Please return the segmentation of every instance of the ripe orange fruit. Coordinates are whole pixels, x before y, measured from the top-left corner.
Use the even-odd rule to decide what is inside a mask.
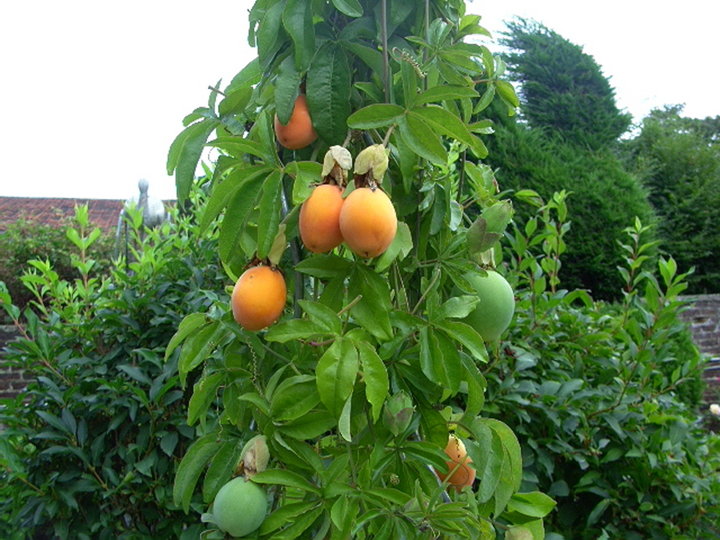
[[[436,470],[438,477],[443,481],[447,480],[448,484],[452,486],[459,491],[464,487],[473,485],[476,475],[476,470],[469,465],[472,461],[467,455],[466,447],[461,440],[454,435],[450,435],[445,451],[446,455],[451,459],[446,462],[448,468],[448,472],[444,474]]]
[[[345,242],[354,253],[366,258],[374,257],[383,253],[393,241],[397,230],[397,219],[395,210],[388,196],[382,190],[363,187],[354,190],[345,200],[340,213],[340,229]]]
[[[314,142],[318,136],[313,127],[307,104],[306,96],[300,94],[296,99],[291,117],[288,123],[283,125],[276,114],[274,120],[275,131],[277,139],[282,146],[291,150],[295,150],[303,148]]]
[[[331,250],[341,244],[344,239],[340,230],[339,219],[340,213],[343,206],[342,190],[338,185],[324,184],[316,187],[310,196],[301,207],[299,217],[299,230],[302,241],[306,248],[315,253],[323,253]]]
[[[264,265],[259,265],[249,269],[240,276],[235,285],[231,297],[231,306],[235,320],[246,330],[255,331],[265,328],[275,322],[281,315],[285,305],[287,292],[285,281],[280,271]]]

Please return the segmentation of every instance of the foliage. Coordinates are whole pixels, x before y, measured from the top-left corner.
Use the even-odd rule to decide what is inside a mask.
[[[484,371],[488,381],[488,409],[515,429],[520,439],[528,441],[523,456],[525,466],[523,490],[543,489],[558,501],[558,511],[548,516],[547,528],[569,539],[614,538],[707,538],[717,536],[720,513],[720,438],[707,432],[698,421],[697,392],[704,361],[693,346],[682,348],[688,329],[677,317],[684,304],[678,297],[686,287],[686,275],[678,273],[675,260],[660,258],[656,266],[646,257],[650,247],[643,239],[648,231],[639,221],[627,230],[626,255],[621,271],[624,283],[623,302],[611,305],[592,301],[585,292],[560,289],[557,277],[558,261],[563,251],[565,197],[560,193],[546,203],[528,193],[527,200],[541,204],[540,214],[509,235],[513,253],[511,274],[517,281],[518,309],[509,341]]]
[[[675,256],[681,269],[686,271],[692,267],[696,271],[688,277],[689,291],[693,293],[719,293],[720,270],[720,236],[717,225],[720,220],[720,145],[718,141],[720,118],[693,119],[681,116],[682,108],[675,106],[653,111],[642,122],[640,132],[624,144],[629,166],[635,168],[643,178],[649,190],[649,197],[660,218],[660,232],[663,249]]]
[[[540,23],[520,18],[507,23],[507,30],[500,42],[512,51],[506,57],[511,74],[521,85],[521,96],[523,100],[523,115],[532,127],[543,128],[569,142],[594,149],[606,147],[618,139],[630,126],[631,116],[618,110],[615,101],[614,91],[593,57],[584,52],[580,46],[574,44]]]
[[[623,262],[624,252],[618,243],[624,240],[624,228],[638,216],[644,223],[654,223],[653,214],[644,189],[636,178],[627,172],[619,159],[609,151],[592,151],[545,136],[544,132],[516,122],[507,122],[503,125],[497,125],[495,135],[488,143],[489,150],[488,163],[495,168],[503,188],[517,190],[532,189],[548,200],[557,191],[565,190],[569,192],[568,209],[570,228],[565,238],[567,249],[560,275],[564,286],[569,289],[580,288],[589,289],[597,298],[618,299],[623,282],[615,269]],[[521,224],[533,216],[528,206],[519,206],[515,217]]]
[[[179,351],[180,380],[200,372],[188,409],[189,420],[202,433],[184,455],[174,485],[176,503],[189,511],[192,494],[201,489],[207,505],[231,477],[244,444],[256,435],[265,435],[271,458],[269,468],[251,477],[268,488],[274,509],[258,531],[261,538],[329,537],[334,538],[493,538],[512,525],[516,533],[544,538],[542,520],[555,503],[540,492],[518,493],[522,471],[520,443],[508,425],[482,415],[485,381],[477,369],[488,359],[481,336],[461,320],[478,304],[464,275],[501,256],[498,243],[511,214],[499,199],[491,169],[458,159],[466,152],[481,160],[487,153],[482,136],[490,131],[483,112],[497,95],[511,114],[518,102],[510,84],[502,78],[505,65],[484,46],[465,42],[466,36],[487,34],[476,16],[466,15],[464,1],[335,0],[328,2],[259,0],[250,11],[251,44],[257,44],[259,57],[242,70],[222,93],[212,92],[208,105],[185,118],[185,127],[170,148],[167,170],[175,173],[179,199],[186,197],[204,144],[220,149],[201,221],[201,229],[220,219],[219,256],[232,282],[249,261],[264,260],[285,269],[293,303],[279,323],[259,335],[241,329],[228,312],[199,310],[186,316],[166,352],[171,359]],[[320,160],[329,145],[345,145],[354,156],[371,143],[387,146],[391,165],[381,186],[391,197],[400,220],[395,240],[383,255],[365,262],[344,246],[329,254],[312,255],[297,242],[297,213],[312,184],[321,181]],[[447,492],[432,468],[446,472],[445,448],[450,428],[462,437],[482,479],[478,491]],[[274,113],[285,122],[298,93],[304,91],[319,141],[306,149],[292,152],[277,147],[272,129]],[[218,530],[208,529],[206,537],[222,537]],[[481,216],[473,222],[465,208]]]
[[[61,279],[70,281],[80,277],[71,261],[72,250],[68,249],[69,244],[67,235],[73,224],[65,222],[59,227],[48,226],[31,220],[21,219],[8,225],[7,229],[0,234],[0,280],[6,284],[14,303],[22,309],[33,297],[31,292],[21,282],[21,269],[25,268],[29,260],[48,260]],[[101,233],[89,248],[89,254],[96,262],[96,272],[103,272],[109,267],[114,242],[110,235]]]
[[[172,503],[172,481],[176,463],[194,437],[194,430],[185,424],[186,398],[178,388],[176,361],[164,362],[163,350],[185,310],[210,306],[217,299],[218,269],[213,257],[217,241],[197,238],[197,228],[189,217],[147,232],[139,231],[141,216],[134,213],[133,239],[146,235],[142,247],[134,251],[134,261],[111,269],[108,278],[97,278],[96,262],[88,256],[98,233],[88,227],[86,206],[77,211],[78,225],[69,236],[76,246],[71,263],[80,277],[72,281],[61,278],[48,261],[32,260],[22,279],[34,295],[33,305],[24,310],[25,323],[20,322],[21,310],[11,304],[6,289],[2,296],[3,305],[23,336],[7,346],[4,363],[24,370],[31,383],[25,393],[2,404],[0,422],[6,426],[0,446],[1,482],[6,496],[0,498],[0,536],[7,538],[123,538],[172,537],[197,538],[199,527]]]

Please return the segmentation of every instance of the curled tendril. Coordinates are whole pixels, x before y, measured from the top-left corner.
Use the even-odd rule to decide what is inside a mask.
[[[399,62],[402,61],[406,62],[412,65],[417,75],[421,78],[425,78],[427,74],[421,69],[420,65],[410,52],[405,50],[394,47],[392,50],[392,54],[394,59]]]

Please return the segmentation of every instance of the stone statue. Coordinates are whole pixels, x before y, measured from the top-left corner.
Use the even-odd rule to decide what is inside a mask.
[[[162,200],[149,194],[149,181],[145,179],[140,179],[138,183],[139,193],[129,198],[125,203],[118,218],[118,223],[116,233],[116,256],[120,255],[120,249],[124,248],[126,259],[129,254],[128,245],[129,240],[127,232],[127,221],[125,218],[127,213],[127,209],[134,207],[142,214],[142,221],[143,227],[153,228],[158,226],[164,222],[168,217]],[[144,238],[144,233],[141,229],[140,234],[140,239]],[[124,236],[124,242],[120,241]]]

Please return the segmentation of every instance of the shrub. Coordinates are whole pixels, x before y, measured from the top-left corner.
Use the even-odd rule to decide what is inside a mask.
[[[72,264],[70,244],[67,237],[67,232],[71,227],[70,223],[64,221],[61,227],[54,227],[26,219],[22,219],[10,224],[4,232],[0,233],[0,280],[5,283],[14,302],[22,310],[33,297],[29,289],[22,284],[21,277],[22,270],[30,260],[48,260],[60,278],[69,281],[80,277],[76,269]],[[101,234],[89,247],[89,254],[96,262],[96,272],[103,271],[109,267],[114,241],[110,234]],[[0,320],[4,319],[4,312],[0,316]]]
[[[640,132],[632,139],[625,142],[623,147],[627,154],[628,164],[642,177],[650,192],[650,201],[660,217],[660,236],[663,241],[662,247],[675,256],[682,271],[694,268],[694,272],[688,279],[690,293],[714,293],[720,291],[718,284],[720,277],[720,236],[717,225],[720,215],[720,145],[718,141],[718,118],[694,119],[681,116],[682,108],[675,106],[653,111],[642,122]]]
[[[561,273],[562,284],[569,289],[580,288],[590,289],[597,298],[616,299],[623,284],[616,270],[623,260],[623,252],[618,243],[624,236],[623,229],[637,217],[646,223],[653,223],[653,213],[644,190],[636,178],[626,172],[618,158],[609,151],[593,151],[549,137],[541,130],[528,128],[518,122],[498,126],[494,137],[490,139],[488,163],[497,170],[498,179],[504,189],[520,190],[528,188],[536,191],[544,198],[551,198],[554,192],[565,190],[569,192],[568,210],[570,229],[566,239],[567,249]],[[518,207],[516,216],[520,223],[530,218],[531,212],[525,207]]]
[[[72,264],[81,277],[72,281],[60,277],[50,263],[35,260],[22,279],[34,291],[33,309],[25,309],[26,323],[20,323],[20,309],[9,304],[8,293],[2,295],[6,309],[22,332],[22,338],[7,347],[4,363],[23,369],[32,380],[26,392],[14,400],[4,400],[0,420],[6,427],[0,447],[0,483],[8,488],[0,500],[0,536],[44,538],[118,538],[198,537],[198,525],[172,504],[172,483],[176,463],[195,433],[185,422],[186,397],[177,384],[176,358],[164,359],[165,346],[186,309],[208,308],[216,299],[219,283],[214,239],[198,240],[190,216],[147,233],[143,245],[134,252],[135,261],[112,268],[108,278],[94,278],[95,264],[88,256],[93,234],[87,228],[87,215],[80,211],[78,237],[80,249]]]
[[[489,380],[487,399],[498,418],[516,427],[520,440],[527,440],[523,489],[541,489],[557,499],[558,511],[548,517],[547,529],[568,539],[613,538],[707,538],[717,536],[720,513],[719,439],[703,429],[698,420],[697,395],[702,375],[703,359],[692,345],[687,346],[687,328],[677,316],[683,305],[677,297],[686,286],[684,274],[678,274],[673,258],[659,260],[655,273],[644,256],[650,247],[641,239],[649,231],[638,222],[626,232],[630,237],[621,274],[625,287],[622,301],[616,304],[595,303],[585,292],[559,289],[557,260],[562,250],[562,221],[556,217],[565,213],[563,196],[556,197],[542,208],[541,219],[533,218],[511,236],[513,277],[517,280],[518,307],[509,342],[495,357],[495,363],[485,372]]]

